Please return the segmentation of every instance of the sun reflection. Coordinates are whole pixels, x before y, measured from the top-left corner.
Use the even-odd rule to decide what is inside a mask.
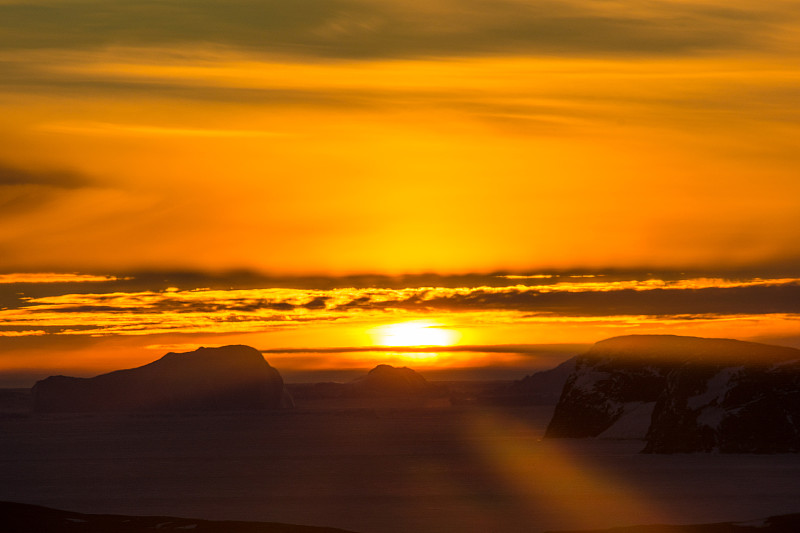
[[[424,320],[417,320],[378,326],[369,330],[369,334],[373,339],[373,343],[384,346],[448,346],[456,343],[459,336],[455,330],[445,328],[436,322]],[[427,356],[428,354],[419,353],[414,356]]]

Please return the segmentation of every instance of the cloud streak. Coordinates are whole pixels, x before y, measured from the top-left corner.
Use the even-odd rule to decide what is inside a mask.
[[[26,169],[5,164],[0,161],[0,220],[5,219],[50,205],[63,197],[91,189],[98,186],[95,181],[82,174],[65,170],[35,169]],[[0,227],[0,242],[7,231],[3,231]]]
[[[0,188],[5,187],[12,187],[33,186],[63,189],[74,189],[81,188],[93,185],[93,181],[86,177],[76,173],[66,171],[28,170],[7,165],[0,162]]]
[[[60,133],[87,135],[104,137],[111,136],[176,137],[223,138],[269,138],[282,137],[286,135],[278,132],[258,130],[191,128],[176,128],[129,124],[115,124],[91,122],[71,122],[69,123],[52,123],[40,126],[41,131]]]
[[[598,322],[618,321],[622,323],[706,320],[724,320],[728,317],[779,315],[800,315],[800,278],[735,280],[714,279],[599,281],[586,277],[584,281],[570,281],[539,285],[453,287],[300,289],[286,288],[216,290],[208,289],[94,293],[71,293],[49,296],[23,297],[19,306],[0,310],[0,328],[22,335],[26,331],[45,331],[61,335],[150,335],[168,333],[243,333],[295,327],[306,324],[338,322],[359,324],[405,320],[424,315],[450,316],[469,315],[473,321],[538,322]]]
[[[93,1],[0,3],[0,18],[10,31],[0,32],[0,45],[3,49],[102,48],[111,44],[133,46],[152,44],[170,46],[201,42],[245,48],[267,54],[330,59],[356,59],[533,54],[602,56],[611,54],[634,55],[686,54],[700,51],[750,48],[764,41],[791,13],[782,2],[765,5],[712,2],[701,5],[675,1],[602,3],[564,0],[533,3],[513,0],[438,1],[425,3],[395,1],[309,0],[294,2],[243,0],[222,3],[209,1],[186,3],[175,0],[132,4]]]
[[[83,274],[59,273],[11,273],[9,274],[0,274],[0,284],[60,283],[77,283],[106,282],[117,281],[122,279],[116,276]]]

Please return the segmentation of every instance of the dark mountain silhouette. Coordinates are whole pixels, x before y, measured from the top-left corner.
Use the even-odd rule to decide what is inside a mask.
[[[355,379],[350,385],[355,396],[370,397],[417,396],[431,394],[435,389],[424,377],[412,369],[405,367],[398,368],[385,364],[381,364],[370,370],[366,376]]]
[[[408,367],[395,367],[385,364],[381,364],[369,371],[365,376],[357,378],[347,383],[329,382],[316,383],[311,386],[292,386],[293,395],[299,398],[329,399],[342,398],[377,398],[446,396],[447,392],[446,387],[428,382],[421,374]]]
[[[306,526],[264,522],[224,521],[214,521],[158,516],[135,516],[86,514],[64,511],[40,506],[8,502],[0,502],[0,529],[5,533],[141,533],[156,531],[190,531],[200,533],[348,533],[348,531],[334,528]]]
[[[592,437],[600,435],[636,412],[641,416],[641,406],[650,404],[653,409],[646,431],[646,451],[660,453],[703,451],[744,452],[800,452],[800,427],[794,422],[800,418],[800,350],[733,340],[653,335],[618,337],[599,342],[577,359],[575,368],[569,377],[546,433],[546,437]]]
[[[186,353],[168,353],[160,359],[141,367],[117,371],[90,378],[52,376],[36,383],[32,390],[34,411],[41,413],[76,412],[176,411],[245,410],[277,408],[286,403],[283,381],[278,371],[269,365],[258,350],[241,344],[216,348],[202,348]]]
[[[555,405],[559,400],[565,384],[574,369],[576,358],[573,357],[553,368],[529,375],[520,380],[515,381],[479,395],[476,400],[478,404],[497,405]]]

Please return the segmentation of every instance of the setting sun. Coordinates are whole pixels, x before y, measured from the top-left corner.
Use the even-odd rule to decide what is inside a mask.
[[[446,329],[431,321],[413,321],[390,324],[376,327],[369,331],[376,344],[387,346],[446,346],[454,344],[458,339],[458,333],[451,329]]]

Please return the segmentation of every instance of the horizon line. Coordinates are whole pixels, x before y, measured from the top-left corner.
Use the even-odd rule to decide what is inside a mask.
[[[567,351],[574,349],[581,349],[594,343],[543,343],[541,344],[503,344],[481,345],[449,345],[445,346],[431,345],[389,346],[384,345],[341,347],[278,348],[260,349],[260,353],[277,354],[302,353],[346,353],[369,352],[396,352],[419,353],[452,352],[508,353],[534,353],[548,350]]]

